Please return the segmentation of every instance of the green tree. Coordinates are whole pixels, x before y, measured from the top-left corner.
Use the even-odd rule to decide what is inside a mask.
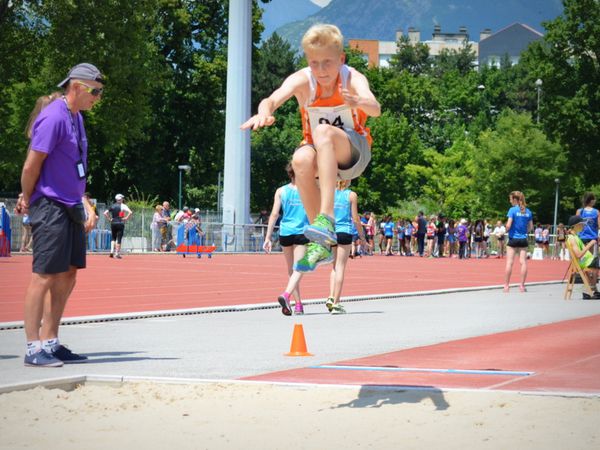
[[[0,81],[0,160],[0,190],[14,196],[20,191],[20,170],[27,150],[27,141],[24,132],[28,117],[36,99],[43,91],[38,82],[31,82],[39,72],[39,61],[43,59],[45,26],[41,18],[28,8],[28,2],[21,0],[0,0]]]
[[[500,216],[509,208],[507,197],[511,191],[518,190],[525,193],[528,205],[538,220],[551,224],[554,207],[555,179],[564,177],[567,162],[566,157],[560,145],[550,141],[541,130],[533,123],[529,114],[506,110],[499,117],[495,129],[482,132],[478,138],[476,154],[474,158],[476,169],[474,176],[480,200],[486,211]]]
[[[438,75],[451,70],[457,70],[462,75],[466,75],[472,72],[476,59],[476,55],[471,44],[466,43],[458,50],[443,48],[437,57],[433,58],[433,72]]]
[[[363,176],[358,179],[354,189],[358,194],[362,208],[378,211],[383,211],[414,194],[417,187],[407,182],[405,175],[405,168],[407,164],[421,161],[422,155],[422,146],[416,131],[405,117],[399,117],[388,112],[384,112],[381,116],[368,121],[374,139],[372,149],[372,159]]]
[[[252,80],[252,104],[251,109],[253,114],[258,108],[258,103],[263,99],[269,96],[275,90],[279,88],[285,78],[293,73],[296,69],[296,53],[288,42],[284,40],[275,32],[260,48],[256,53],[253,61]]]
[[[532,44],[522,57],[522,62],[527,72],[526,82],[531,92],[535,92],[534,81],[539,78],[543,81],[540,109],[543,128],[552,139],[560,141],[568,153],[568,161],[571,183],[582,187],[600,183],[600,90],[600,7],[600,3],[596,0],[564,0],[564,14],[544,24],[547,32],[543,39]]]
[[[390,59],[390,68],[398,72],[405,70],[414,75],[418,75],[429,72],[431,66],[431,59],[429,53],[429,49],[428,45],[418,42],[413,45],[407,36],[402,36],[397,43],[397,51]]]
[[[425,150],[422,164],[408,164],[406,168],[407,181],[422,188],[419,198],[431,201],[438,205],[438,211],[442,212],[448,217],[457,218],[478,216],[483,214],[476,186],[475,173],[476,169],[474,161],[475,149],[474,145],[463,137],[458,139],[442,153],[431,148]]]

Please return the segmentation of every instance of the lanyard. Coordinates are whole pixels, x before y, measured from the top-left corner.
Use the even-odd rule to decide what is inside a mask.
[[[69,114],[68,114],[71,122],[73,131],[76,137],[81,162],[83,163],[83,148],[80,139],[80,133],[78,132],[79,126],[79,119],[76,127],[74,119],[65,96],[63,94],[62,98],[67,108]],[[87,171],[87,167],[85,167],[86,172]]]

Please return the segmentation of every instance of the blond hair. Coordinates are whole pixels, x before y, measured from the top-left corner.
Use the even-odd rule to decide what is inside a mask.
[[[31,140],[33,126],[35,122],[41,111],[53,101],[61,96],[63,94],[60,92],[54,92],[49,95],[44,95],[38,98],[33,109],[30,114],[25,131],[26,137]]]
[[[510,194],[511,199],[515,200],[518,202],[520,209],[521,212],[524,213],[526,209],[526,204],[525,197],[523,193],[519,191],[512,191]]]
[[[301,42],[302,47],[305,53],[312,50],[319,50],[327,47],[337,49],[341,54],[343,51],[343,37],[341,31],[337,26],[330,24],[316,24],[311,27],[308,30],[304,35]]]
[[[337,190],[342,190],[346,189],[350,186],[351,182],[351,180],[338,180],[336,184],[336,185]]]

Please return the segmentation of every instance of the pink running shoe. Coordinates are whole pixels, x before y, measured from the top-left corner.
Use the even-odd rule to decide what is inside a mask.
[[[304,313],[303,305],[301,303],[297,302],[296,301],[294,308],[294,315],[303,315]]]

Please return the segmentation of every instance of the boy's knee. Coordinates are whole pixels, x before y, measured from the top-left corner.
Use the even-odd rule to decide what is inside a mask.
[[[295,152],[292,158],[292,166],[295,171],[301,170],[305,170],[313,167],[315,159],[315,153],[313,149],[309,147],[303,147]]]
[[[328,124],[319,124],[312,132],[313,140],[316,142],[321,142],[331,140],[333,140],[337,128],[334,127]]]

